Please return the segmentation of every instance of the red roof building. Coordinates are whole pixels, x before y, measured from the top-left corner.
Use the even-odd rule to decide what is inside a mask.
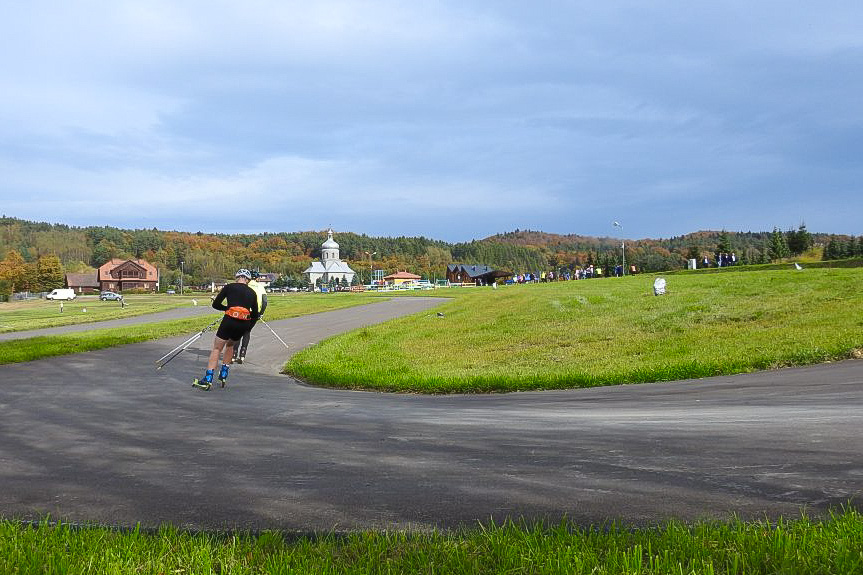
[[[150,263],[142,259],[134,259],[125,260],[118,258],[113,258],[101,266],[97,272],[101,291],[120,291],[134,289],[140,289],[154,292],[158,290],[159,278],[158,270]]]
[[[395,273],[384,277],[383,279],[388,283],[392,283],[396,285],[409,282],[414,282],[420,280],[421,276],[417,275],[404,271],[399,271]]]

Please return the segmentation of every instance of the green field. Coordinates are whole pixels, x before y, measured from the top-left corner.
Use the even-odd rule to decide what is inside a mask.
[[[46,524],[32,527],[9,521],[0,522],[0,572],[12,574],[153,574],[489,574],[569,574],[744,574],[845,575],[863,573],[863,519],[857,511],[844,510],[818,521],[802,517],[792,521],[707,523],[689,525],[673,522],[651,529],[631,529],[618,525],[582,528],[565,522],[553,526],[519,524],[489,525],[453,533],[360,533],[287,539],[277,532],[249,535],[188,534],[167,527],[155,533],[120,532],[102,528],[53,527]]]
[[[100,328],[61,335],[41,336],[0,342],[0,365],[34,360],[40,358],[82,352],[184,334],[192,334],[208,325],[215,316],[146,323],[138,325],[110,328]],[[33,329],[29,325],[40,322],[40,327],[51,327],[135,316],[181,306],[191,306],[194,297],[157,295],[153,296],[130,296],[127,308],[121,308],[117,302],[100,302],[96,299],[65,302],[63,314],[59,313],[59,304],[42,300],[20,304],[0,304],[0,323],[11,327],[10,331]],[[338,293],[334,294],[294,294],[270,297],[265,319],[270,321],[361,305],[370,301],[369,297],[361,294]],[[198,305],[210,306],[209,296],[196,298]]]
[[[97,295],[78,296],[75,300],[62,302],[62,310],[60,301],[39,299],[0,303],[0,333],[29,330],[111,320],[127,317],[131,317],[163,311],[174,308],[191,305],[191,297],[157,295],[125,295],[125,308],[116,301],[100,301]]]
[[[863,346],[863,268],[841,269],[785,270],[668,276],[667,294],[655,297],[652,291],[654,275],[486,288],[438,290],[433,294],[457,297],[430,312],[363,329],[322,342],[292,357],[285,371],[314,384],[338,387],[433,393],[504,391],[579,387],[696,378],[815,363],[858,356]]]

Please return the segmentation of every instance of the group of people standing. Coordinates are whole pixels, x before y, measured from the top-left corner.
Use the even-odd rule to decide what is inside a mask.
[[[718,252],[715,257],[716,267],[725,267],[735,265],[737,264],[737,258],[735,252],[730,253]],[[702,265],[704,268],[711,267],[711,263],[708,257],[704,255]]]
[[[517,284],[529,283],[589,279],[597,277],[604,277],[603,269],[592,264],[587,266],[557,273],[553,271],[534,273],[517,274],[512,277],[511,283],[519,283]],[[612,274],[618,277],[623,276],[623,265],[618,265],[613,269]],[[636,265],[631,265],[628,273],[633,275],[637,272]]]
[[[222,388],[226,385],[230,365],[235,361],[240,364],[244,363],[252,329],[264,313],[267,303],[266,293],[263,285],[257,281],[258,274],[245,269],[239,269],[235,275],[235,282],[225,285],[212,301],[212,308],[225,312],[216,333],[204,376],[193,381],[194,386],[207,391],[212,387],[215,370],[221,355],[222,363],[218,377]]]

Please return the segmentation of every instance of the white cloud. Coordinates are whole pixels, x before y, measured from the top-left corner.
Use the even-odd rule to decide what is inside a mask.
[[[780,192],[803,207],[810,182],[843,198],[858,180],[863,120],[857,98],[862,82],[860,25],[863,4],[833,0],[823,4],[727,1],[711,4],[549,2],[542,7],[516,2],[286,1],[98,2],[54,3],[39,1],[6,3],[0,25],[0,149],[4,210],[23,217],[82,209],[83,218],[106,215],[98,196],[110,194],[118,213],[141,214],[149,220],[224,226],[222,198],[247,200],[231,210],[236,224],[248,228],[267,216],[319,228],[337,219],[359,232],[379,233],[389,220],[421,223],[439,237],[481,222],[504,229],[568,225],[607,219],[606,210],[636,206],[645,220],[659,221],[696,198],[707,206],[722,205],[723,198],[772,197]],[[679,214],[672,218],[684,233],[688,221]],[[663,214],[650,214],[651,205],[662,203]]]
[[[276,215],[290,214],[294,221],[305,221],[310,226],[324,226],[334,218],[360,226],[363,215],[373,214],[377,217],[395,221],[401,218],[437,214],[454,217],[508,213],[514,209],[529,213],[541,213],[552,209],[552,200],[539,191],[492,187],[486,182],[454,179],[444,176],[436,180],[414,181],[410,176],[372,162],[320,161],[294,157],[272,158],[260,164],[229,175],[200,175],[174,176],[128,169],[94,171],[58,165],[33,164],[24,172],[9,164],[1,167],[9,175],[8,186],[24,190],[22,195],[3,193],[3,205],[13,213],[42,214],[37,218],[61,222],[71,214],[90,216],[95,222],[124,220],[130,216],[146,221],[158,221],[168,215],[183,215],[191,221],[220,222],[220,229],[254,229],[256,222],[271,222]]]

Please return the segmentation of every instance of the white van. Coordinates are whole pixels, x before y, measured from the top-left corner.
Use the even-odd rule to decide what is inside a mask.
[[[46,299],[57,300],[71,300],[75,299],[76,295],[73,289],[69,288],[59,288],[54,290],[45,296]]]

